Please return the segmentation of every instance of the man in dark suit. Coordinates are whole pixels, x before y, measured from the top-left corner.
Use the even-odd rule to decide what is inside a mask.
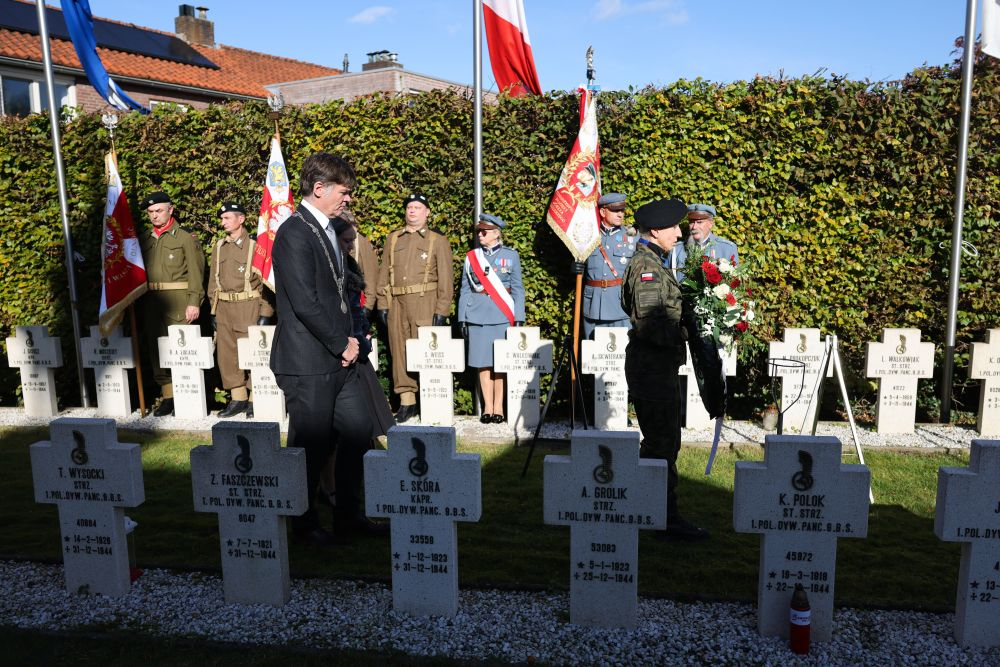
[[[275,277],[278,321],[269,364],[284,395],[289,416],[288,447],[302,447],[306,450],[309,507],[305,514],[292,520],[293,535],[302,541],[324,547],[346,543],[351,532],[378,532],[385,528],[368,522],[359,512],[360,490],[363,471],[362,459],[373,429],[355,369],[359,354],[359,341],[351,335],[352,321],[346,291],[344,261],[333,230],[332,219],[337,217],[348,203],[355,183],[355,172],[344,159],[320,151],[304,160],[300,176],[300,207],[278,228],[272,252]],[[322,468],[334,449],[337,454],[333,533],[322,529],[316,508],[316,492]]]

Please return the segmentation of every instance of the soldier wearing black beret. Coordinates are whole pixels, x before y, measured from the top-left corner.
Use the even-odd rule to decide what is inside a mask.
[[[163,192],[153,192],[142,201],[152,226],[141,232],[139,239],[147,275],[148,293],[142,298],[143,336],[150,360],[154,379],[161,389],[162,400],[154,412],[155,416],[173,415],[173,390],[170,371],[159,366],[158,338],[166,336],[168,325],[190,324],[199,318],[201,304],[205,297],[204,282],[205,258],[199,241],[189,232],[180,227],[173,214],[174,208],[169,196]]]
[[[640,449],[640,457],[666,459],[668,463],[667,536],[682,539],[703,539],[708,537],[707,531],[685,520],[678,512],[676,491],[678,476],[676,463],[681,441],[679,368],[686,359],[684,333],[681,325],[682,303],[680,287],[671,271],[664,266],[664,260],[682,236],[678,224],[687,216],[687,207],[678,199],[662,199],[645,204],[636,210],[634,219],[641,236],[634,255],[627,266],[623,280],[621,303],[632,324],[626,355],[625,369],[629,395],[644,437]]]

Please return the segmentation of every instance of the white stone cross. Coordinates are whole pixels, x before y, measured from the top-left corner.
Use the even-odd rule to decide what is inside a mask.
[[[877,377],[879,397],[877,412],[877,432],[889,434],[914,432],[918,378],[932,378],[935,347],[932,342],[920,342],[921,330],[914,329],[886,328],[883,332],[882,342],[868,342],[866,352],[866,374],[868,378]]]
[[[970,359],[970,378],[983,380],[981,390],[977,429],[980,435],[989,437],[1000,436],[1000,329],[991,329],[986,332],[985,342],[973,342]]]
[[[299,516],[308,509],[308,497],[305,449],[281,447],[279,425],[274,422],[219,422],[212,427],[212,446],[202,445],[191,449],[190,460],[195,511],[218,513],[225,600],[231,604],[266,604],[280,607],[290,599],[286,516]]]
[[[128,369],[135,368],[130,337],[123,337],[121,327],[117,327],[107,336],[101,335],[99,326],[90,326],[90,337],[81,339],[82,358],[83,366],[94,369],[98,405],[97,414],[103,416],[128,417],[132,411]]]
[[[639,433],[626,431],[573,430],[570,455],[547,455],[544,460],[543,511],[545,524],[570,525],[570,619],[572,623],[589,626],[634,628],[637,622],[638,534],[639,529],[663,530],[666,526],[667,461],[659,459],[639,459]]]
[[[207,406],[204,370],[214,366],[214,343],[210,337],[201,337],[199,325],[170,325],[167,336],[158,338],[159,359],[161,367],[170,369],[174,395],[175,415],[181,418],[204,419],[207,415]]]
[[[418,338],[406,340],[407,371],[420,373],[419,387],[420,399],[420,419],[422,424],[435,425],[452,425],[454,420],[453,380],[452,374],[465,370],[464,340],[451,338],[451,328],[447,326],[420,326],[418,330]]]
[[[941,540],[962,542],[955,616],[955,639],[963,646],[1000,646],[1000,441],[972,440],[968,468],[939,467],[934,532]]]
[[[373,450],[365,453],[364,464],[366,514],[372,517],[390,518],[393,603],[394,610],[417,616],[433,615],[451,617],[458,611],[457,521],[477,522],[481,515],[481,468],[479,454],[457,454],[455,430],[451,427],[395,426],[388,431],[388,451]]]
[[[837,438],[828,436],[785,436],[767,435],[765,439],[764,462],[737,462],[734,486],[734,528],[737,532],[762,534],[758,584],[758,628],[761,635],[788,637],[790,601],[796,584],[803,584],[811,606],[811,636],[814,641],[829,641],[831,637],[837,543],[839,537],[867,537],[870,473],[866,466],[841,464],[841,443]]]
[[[494,367],[497,372],[506,373],[507,420],[514,430],[535,428],[540,421],[540,376],[542,372],[552,372],[553,341],[540,339],[540,327],[509,327],[506,332],[506,339],[494,341]]]
[[[58,412],[54,369],[62,366],[63,362],[59,337],[49,337],[47,326],[17,326],[15,337],[6,338],[8,362],[10,367],[19,367],[20,371],[23,398],[26,415],[36,417],[54,417]]]
[[[690,349],[685,346],[686,354],[686,362],[679,370],[679,374],[686,377],[686,409],[685,428],[700,429],[708,427],[713,423],[704,407],[694,370]],[[735,376],[737,369],[737,349],[735,344],[731,351],[727,353],[724,348],[719,348],[718,352],[723,363],[723,369],[726,376]]]
[[[810,428],[818,409],[814,395],[824,352],[824,344],[820,337],[820,330],[816,328],[790,328],[784,330],[784,340],[780,342],[772,341],[769,346],[769,357],[794,360],[805,363],[805,373],[798,367],[777,367],[776,372],[781,378],[781,404],[777,409],[784,410],[801,394],[797,401],[784,413],[783,422],[785,432],[799,432],[805,423],[806,429]],[[827,368],[827,377],[832,377],[834,364],[830,363]],[[769,364],[769,373],[776,369]]]
[[[248,336],[237,340],[238,362],[241,369],[250,371],[253,394],[254,420],[282,422],[286,416],[286,412],[284,394],[277,385],[275,377],[269,366],[269,362],[276,326],[249,326]]]
[[[623,430],[627,428],[628,394],[624,370],[625,352],[628,341],[628,327],[597,327],[594,331],[594,338],[581,341],[581,373],[595,375],[594,400],[594,424],[598,430]]]
[[[30,445],[30,457],[36,502],[57,504],[59,516],[66,588],[69,593],[98,593],[110,596],[122,596],[130,590],[130,574],[124,508],[139,506],[145,500],[140,448],[138,444],[118,443],[115,422],[111,419],[58,418],[50,422],[50,440]]]

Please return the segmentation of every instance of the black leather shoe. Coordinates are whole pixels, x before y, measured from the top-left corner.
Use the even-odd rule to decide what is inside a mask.
[[[350,541],[345,536],[332,533],[321,528],[316,528],[304,533],[293,532],[294,539],[300,543],[313,546],[326,547],[340,546],[350,544]]]
[[[710,535],[708,531],[691,523],[680,516],[669,517],[666,529],[663,534],[666,539],[672,539],[692,541],[696,541],[708,539]]]
[[[491,420],[493,424],[499,424],[505,422],[506,420],[505,416],[501,414],[493,414]]]
[[[242,413],[246,411],[248,406],[248,401],[242,400],[231,400],[227,406],[217,414],[219,418],[228,418]]]
[[[246,419],[250,419],[254,418],[253,402],[252,401],[248,403],[245,415],[246,414]]]
[[[396,423],[404,423],[418,414],[417,406],[415,405],[401,405],[395,416]]]
[[[480,422],[484,424],[491,423],[494,415],[490,413],[483,413],[480,418]]]
[[[153,411],[153,416],[158,417],[170,416],[174,414],[174,402],[173,398],[163,398],[161,401],[159,406]]]

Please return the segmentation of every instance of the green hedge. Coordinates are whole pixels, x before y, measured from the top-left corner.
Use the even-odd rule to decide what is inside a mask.
[[[860,408],[874,400],[873,384],[863,377],[864,342],[879,339],[882,327],[918,327],[939,346],[944,339],[958,117],[959,69],[953,65],[918,69],[900,82],[876,83],[817,77],[715,84],[701,80],[680,81],[665,88],[601,93],[599,103],[603,190],[628,192],[630,208],[662,195],[712,203],[720,211],[716,230],[739,244],[741,257],[754,263],[760,290],[760,338],[776,338],[786,326],[814,326],[839,335]],[[455,93],[438,92],[409,97],[380,96],[287,109],[280,122],[285,158],[294,183],[303,158],[320,148],[348,157],[359,174],[355,208],[363,230],[379,247],[388,232],[402,224],[401,198],[412,189],[426,191],[432,202],[432,224],[450,235],[457,265],[469,245],[473,206],[472,101]],[[569,255],[544,224],[545,210],[577,128],[578,102],[575,94],[555,93],[540,97],[501,100],[484,109],[484,209],[504,216],[510,225],[504,237],[524,258],[529,321],[557,340],[567,328],[573,303]],[[122,178],[137,222],[146,223],[136,200],[151,188],[162,188],[172,195],[185,224],[198,232],[208,252],[217,229],[216,203],[233,196],[257,210],[272,126],[264,104],[246,103],[185,112],[159,108],[150,116],[123,115],[116,136]],[[46,324],[65,341],[67,365],[60,373],[65,404],[77,402],[62,237],[47,118],[0,118],[0,329],[6,334],[17,324]],[[956,377],[965,378],[969,344],[1000,323],[996,206],[1000,198],[1000,67],[988,58],[977,63],[964,237],[979,249],[979,259],[964,258]],[[99,247],[104,196],[102,155],[110,143],[97,113],[64,124],[63,138],[74,248],[86,257],[77,280],[83,324],[95,324],[99,294]],[[734,412],[743,417],[765,400],[764,353],[758,352],[738,381]],[[19,380],[9,369],[0,380],[0,401],[11,405]],[[972,383],[958,394],[959,408],[975,410],[978,388]],[[922,382],[922,416],[934,413],[934,386]]]

